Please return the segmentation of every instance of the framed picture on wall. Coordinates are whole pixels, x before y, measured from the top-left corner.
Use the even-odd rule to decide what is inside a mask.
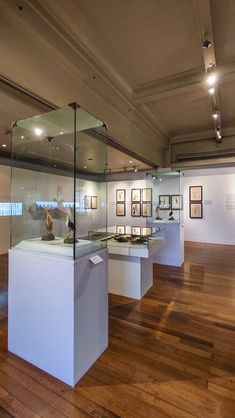
[[[131,235],[140,235],[141,233],[141,227],[137,226],[132,226],[131,229]]]
[[[116,203],[116,216],[125,216],[126,208],[126,207],[125,203]]]
[[[152,202],[152,188],[146,188],[142,189],[142,201],[145,202]]]
[[[124,189],[116,189],[116,202],[125,202],[126,200],[126,190]]]
[[[202,201],[202,186],[190,186],[189,189],[189,199],[191,202],[198,201]]]
[[[91,209],[97,209],[97,196],[91,196]]]
[[[131,202],[140,202],[141,200],[141,189],[131,189]]]
[[[131,206],[131,216],[134,217],[140,217],[141,215],[141,204],[139,203],[132,203]]]
[[[116,233],[119,234],[125,234],[126,233],[126,229],[125,226],[119,225],[117,225],[116,228]]]
[[[201,202],[197,203],[190,203],[190,210],[189,208],[190,214],[189,212],[190,218],[195,219],[201,219],[203,217],[203,213],[202,204]]]
[[[91,196],[89,196],[85,195],[84,200],[84,208],[87,209],[91,209]]]
[[[171,206],[170,197],[170,195],[159,195],[159,208],[162,210],[169,210]]]
[[[142,227],[141,230],[141,235],[145,236],[150,235],[151,235],[152,231],[152,228],[150,227]]]
[[[183,202],[182,195],[171,195],[171,209],[174,210],[181,210],[183,207]]]
[[[142,217],[151,217],[152,215],[152,203],[142,203]]]

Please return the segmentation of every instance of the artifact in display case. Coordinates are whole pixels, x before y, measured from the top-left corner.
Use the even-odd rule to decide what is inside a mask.
[[[89,240],[88,231],[94,228],[106,228],[106,213],[107,203],[106,199],[107,133],[104,123],[93,116],[76,104],[72,104],[67,107],[27,119],[14,122],[12,130],[12,203],[22,202],[22,216],[11,218],[11,247],[14,248],[60,256],[73,259],[78,258],[86,254],[106,247],[106,240]],[[46,226],[46,233],[41,232]]]
[[[169,216],[168,220],[170,221],[174,221],[175,219],[173,215],[173,211],[171,210],[169,214]]]
[[[156,215],[157,215],[155,219],[156,220],[162,220],[162,218],[160,216],[160,207],[161,206],[157,205],[155,211],[156,211]]]
[[[53,225],[52,218],[50,211],[50,209],[47,209],[46,214],[46,219],[45,224],[47,232],[47,234],[42,236],[41,240],[42,239],[44,241],[50,241],[55,240],[55,236],[53,235],[52,230]]]

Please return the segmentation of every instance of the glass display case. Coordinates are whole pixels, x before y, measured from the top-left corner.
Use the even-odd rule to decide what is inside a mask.
[[[90,239],[88,231],[102,228],[105,235],[106,227],[106,212],[107,208],[106,199],[107,137],[106,127],[103,122],[99,120],[74,103],[64,108],[27,119],[14,122],[12,132],[12,203],[21,204],[22,212],[17,216],[11,218],[11,248],[19,249],[76,259],[86,254],[107,247],[107,241],[97,236]]]
[[[156,226],[157,227],[129,226],[117,225],[115,226],[111,226],[107,228],[107,231],[101,229],[97,231],[89,231],[89,239],[99,239],[102,241],[107,241],[109,245],[122,247],[139,248],[143,246],[149,250],[150,246],[156,242],[156,240],[162,239],[163,233],[160,238],[159,233],[162,233],[165,228]]]
[[[157,223],[183,223],[183,198],[182,175],[181,171],[176,171],[169,169],[165,170],[160,170],[154,171],[147,173],[147,188],[152,188],[152,216],[148,218],[148,221],[153,221]]]

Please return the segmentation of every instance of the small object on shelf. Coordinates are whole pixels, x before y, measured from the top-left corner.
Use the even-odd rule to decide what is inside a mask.
[[[46,241],[50,241],[55,240],[55,238],[52,232],[53,225],[52,218],[50,211],[50,209],[48,209],[46,213],[46,218],[45,225],[48,233],[47,234],[42,236],[41,240]]]
[[[156,211],[156,215],[157,215],[155,219],[156,220],[162,220],[161,216],[160,218],[160,212],[159,214],[160,208],[159,204],[158,206],[157,204],[155,211]]]
[[[75,227],[74,223],[70,220],[70,216],[68,214],[66,217],[66,223],[65,221],[66,226],[69,230],[69,232],[68,236],[64,239],[64,243],[67,244],[73,244],[78,242],[78,240],[72,235],[74,235]]]
[[[175,220],[173,215],[173,211],[171,210],[169,214],[169,216],[168,220],[173,221]]]

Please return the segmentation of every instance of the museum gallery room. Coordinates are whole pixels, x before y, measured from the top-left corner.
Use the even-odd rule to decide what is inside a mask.
[[[0,0],[0,381],[0,418],[116,417],[135,418],[235,418],[235,3],[231,0]]]

